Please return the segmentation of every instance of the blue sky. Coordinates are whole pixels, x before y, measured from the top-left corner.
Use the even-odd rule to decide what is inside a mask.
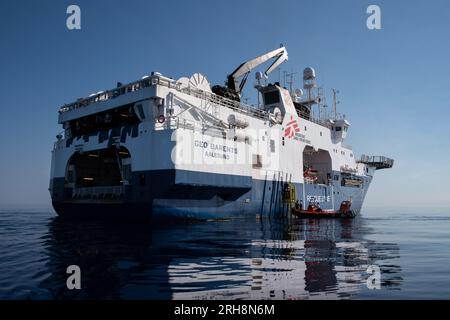
[[[306,66],[313,66],[328,95],[331,87],[340,89],[340,109],[352,123],[348,141],[357,153],[388,155],[396,160],[395,169],[378,172],[367,197],[366,206],[390,205],[395,206],[450,206],[449,168],[450,104],[450,2],[443,0],[414,2],[408,1],[374,1],[351,0],[329,1],[108,1],[19,1],[0,2],[0,93],[0,132],[2,139],[2,151],[0,159],[0,205],[5,206],[24,206],[45,205],[49,203],[48,185],[51,148],[56,134],[62,130],[57,123],[57,109],[61,105],[91,93],[113,87],[117,81],[128,82],[156,70],[175,78],[197,72],[206,74],[211,83],[223,83],[227,74],[243,61],[278,47],[281,42],[287,47],[290,61],[283,65],[283,70],[299,72]],[[82,14],[81,31],[69,31],[66,27],[66,7],[71,4],[80,5]],[[366,27],[366,8],[371,4],[380,5],[382,15],[382,30],[369,31]],[[272,80],[278,79],[275,71]]]

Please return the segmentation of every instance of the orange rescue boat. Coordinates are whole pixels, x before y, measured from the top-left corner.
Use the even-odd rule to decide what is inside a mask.
[[[342,202],[338,211],[334,210],[327,210],[321,209],[318,205],[310,203],[306,210],[297,205],[291,209],[293,215],[299,218],[354,218],[355,216],[354,212],[350,209],[351,207],[351,201],[347,200]]]

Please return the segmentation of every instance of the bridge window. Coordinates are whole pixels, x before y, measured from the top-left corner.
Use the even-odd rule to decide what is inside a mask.
[[[280,102],[280,98],[279,91],[277,90],[275,91],[268,92],[264,94],[264,101],[266,105],[278,103]]]

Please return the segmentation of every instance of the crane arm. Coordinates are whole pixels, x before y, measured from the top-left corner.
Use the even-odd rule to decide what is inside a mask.
[[[234,90],[239,94],[242,90],[244,86],[248,76],[251,70],[271,59],[276,58],[275,60],[264,73],[265,77],[270,73],[283,62],[288,60],[288,55],[285,47],[282,47],[243,63],[232,73],[228,77],[228,88]],[[242,75],[243,77],[242,81],[238,84],[237,78],[241,77]]]

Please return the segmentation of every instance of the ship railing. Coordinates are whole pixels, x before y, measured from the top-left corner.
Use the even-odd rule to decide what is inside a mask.
[[[209,130],[210,134],[217,135],[218,137],[222,137],[226,129],[222,126],[207,123],[199,122],[178,117],[170,117],[164,126],[165,129],[177,129],[181,128],[190,130],[204,133],[204,132]]]
[[[124,186],[97,186],[95,187],[82,187],[74,188],[72,192],[72,199],[76,200],[89,199],[105,200],[109,199],[113,200],[123,198],[124,194]]]
[[[250,105],[223,97],[213,93],[189,86],[184,86],[180,83],[176,83],[173,79],[163,77],[154,75],[110,90],[99,92],[88,97],[79,99],[76,102],[62,106],[59,110],[59,114],[88,106],[92,104],[116,98],[119,96],[132,92],[138,91],[155,85],[160,85],[204,100],[214,104],[224,106],[237,112],[252,117],[258,118],[264,120],[270,120],[270,115],[267,111],[259,109],[255,106]],[[318,119],[301,114],[299,116],[309,121],[328,128],[332,127],[330,123],[321,119]]]
[[[244,103],[232,100],[218,95],[211,92],[204,91],[199,89],[188,86],[189,87],[181,87],[176,89],[181,92],[210,102],[211,103],[227,107],[236,111],[240,113],[246,114],[249,116],[267,120],[269,119],[269,113],[265,111]]]
[[[111,90],[103,91],[93,94],[86,98],[80,98],[75,102],[70,104],[66,104],[62,106],[59,110],[60,114],[81,108],[86,107],[92,104],[116,98],[119,96],[132,92],[144,89],[153,85],[153,78],[148,77],[116,88]]]
[[[92,104],[116,98],[122,95],[140,90],[156,85],[161,85],[198,98],[202,99],[211,103],[227,107],[239,113],[265,120],[269,120],[270,116],[268,112],[251,105],[236,101],[196,88],[189,86],[183,86],[179,83],[176,83],[173,79],[161,77],[155,75],[138,80],[125,85],[119,86],[113,89],[96,93],[86,98],[81,98],[73,103],[63,105],[59,110],[60,114],[88,106]],[[329,122],[299,114],[299,116],[307,120],[325,127],[330,128],[331,126]]]
[[[171,79],[165,78],[158,76],[151,76],[113,89],[96,93],[86,98],[79,99],[73,103],[64,105],[59,110],[59,114],[80,108],[85,107],[98,102],[116,98],[117,97],[124,94],[140,90],[155,85],[161,85],[198,98],[220,105],[230,108],[240,113],[243,113],[253,117],[264,119],[269,119],[269,114],[265,111],[259,109],[253,106],[219,96],[211,92],[208,92],[195,88],[189,86],[185,87]]]
[[[374,167],[377,169],[392,168],[394,163],[394,160],[384,156],[375,156],[361,155],[360,159],[356,162],[366,164]]]
[[[200,128],[202,126],[200,126],[194,121],[179,117],[169,117],[167,123],[166,128],[171,129],[176,129],[180,128],[189,129],[195,131],[195,130]]]
[[[331,124],[329,121],[325,121],[321,119],[314,118],[312,115],[301,111],[297,109],[296,108],[297,115],[301,118],[316,124],[323,126],[327,128],[331,128]]]

